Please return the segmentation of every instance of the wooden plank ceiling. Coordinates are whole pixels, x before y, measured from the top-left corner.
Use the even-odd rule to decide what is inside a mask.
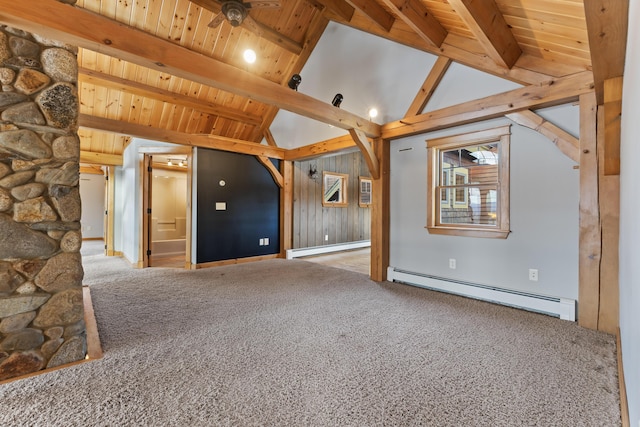
[[[524,84],[532,84],[591,70],[591,58],[583,0],[352,0],[280,0],[281,8],[249,9],[249,15],[257,24],[233,27],[225,20],[215,28],[207,26],[220,11],[221,3],[215,0],[78,0],[75,7],[100,15],[102,19],[132,27],[158,38],[170,48],[177,45],[256,77],[284,87],[292,75],[301,70],[329,21],[333,20],[488,72]],[[176,73],[173,68],[162,64],[146,66],[105,49],[88,49],[89,43],[78,50],[81,114],[123,122],[188,134],[212,135],[259,144],[280,107],[268,102],[270,97],[248,96],[241,91],[227,90],[203,83],[201,78],[186,79],[190,72]],[[130,138],[105,125],[103,129],[80,128],[81,151],[121,155]],[[242,61],[242,52],[249,47],[256,51],[259,60],[250,65]],[[42,3],[52,3],[57,0],[37,0]],[[296,113],[296,104],[292,100],[291,109]],[[343,117],[332,117],[336,121],[341,122]],[[110,35],[99,35],[106,40]]]

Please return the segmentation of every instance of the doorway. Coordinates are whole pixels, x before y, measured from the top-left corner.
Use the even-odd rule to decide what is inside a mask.
[[[144,153],[143,208],[143,231],[142,235],[144,267],[190,268],[190,166],[190,149],[187,153],[182,149],[169,152]]]

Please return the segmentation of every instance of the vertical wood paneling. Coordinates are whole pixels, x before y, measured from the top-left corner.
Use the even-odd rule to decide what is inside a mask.
[[[293,176],[294,182],[293,237],[293,248],[310,247],[370,239],[370,208],[360,208],[358,204],[359,194],[359,176],[369,176],[367,165],[362,155],[358,152],[304,161],[294,163],[294,171]],[[347,207],[322,207],[322,175],[323,171],[348,174]],[[311,164],[317,168],[317,178],[312,180],[309,176],[309,171]],[[328,241],[323,240],[325,235],[329,237]]]

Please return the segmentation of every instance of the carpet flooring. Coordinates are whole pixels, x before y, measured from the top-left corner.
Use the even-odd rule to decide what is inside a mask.
[[[0,426],[619,426],[620,418],[614,337],[550,317],[399,284],[371,282],[365,275],[299,260],[273,260],[194,271],[162,268],[131,270],[123,260],[99,255],[85,257],[85,284],[90,286],[105,358],[0,386]]]

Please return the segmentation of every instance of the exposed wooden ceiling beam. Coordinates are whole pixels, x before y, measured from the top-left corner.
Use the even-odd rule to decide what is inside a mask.
[[[449,0],[449,4],[453,7],[459,16],[483,46],[488,55],[498,64],[510,69],[516,62],[522,52],[511,30],[507,24],[502,14],[498,8],[494,0],[485,0],[481,1],[471,0]]]
[[[28,3],[9,0],[0,0],[0,22],[31,32],[102,53],[170,74],[252,99],[347,130],[354,128],[362,131],[369,137],[380,137],[380,126],[345,110],[317,100],[309,96],[216,60],[136,29],[88,11],[52,0],[32,0]]]
[[[270,130],[271,129],[266,129],[263,134],[264,138],[269,146],[277,147],[278,146],[276,141],[273,135]]]
[[[495,118],[517,111],[563,104],[577,100],[580,95],[593,92],[593,80],[591,72],[584,72],[577,75],[551,80],[542,84],[532,85],[495,95],[445,108],[385,124],[382,128],[382,139],[395,139],[483,120]]]
[[[360,150],[368,166],[371,177],[375,180],[379,179],[380,175],[380,163],[373,149],[373,145],[366,137],[362,132],[354,129],[351,129],[349,132],[353,140]]]
[[[419,0],[381,0],[386,5],[405,22],[408,26],[412,28],[418,36],[431,43],[436,47],[440,47],[444,41],[447,35],[447,31],[427,9],[423,3]]]
[[[623,76],[624,70],[628,24],[628,14],[629,0],[584,0],[584,5],[592,66],[597,102],[601,106],[604,102],[604,81],[611,78]]]
[[[87,163],[96,165],[115,166],[122,166],[123,162],[123,157],[122,155],[102,153],[86,151],[80,151],[80,163]]]
[[[555,144],[560,151],[576,163],[580,162],[579,140],[572,135],[530,110],[523,110],[516,112],[507,114],[506,117],[518,124],[536,131],[547,138]]]
[[[158,141],[190,146],[208,148],[245,154],[263,156],[272,158],[283,159],[285,154],[285,150],[278,148],[235,139],[211,135],[194,135],[136,124],[81,114],[79,118],[79,126],[81,127]]]
[[[288,150],[285,154],[285,160],[290,161],[298,161],[321,156],[325,154],[340,152],[357,148],[354,139],[348,134],[343,136],[334,138],[320,142]]]
[[[407,117],[418,115],[423,111],[426,105],[452,62],[450,58],[440,56],[436,61],[419,91],[405,115]]]
[[[248,25],[241,26],[244,29],[254,32],[259,36],[273,43],[294,54],[299,55],[302,49],[302,45],[269,27],[253,19],[256,24],[256,29]],[[212,0],[188,0],[193,3],[216,14],[221,13],[221,8],[220,4]]]
[[[262,121],[260,117],[248,114],[236,109],[225,107],[197,99],[181,94],[103,73],[85,68],[79,67],[79,82],[84,82],[111,89],[113,89],[148,98],[193,109],[205,113],[226,118],[257,126],[261,125]]]
[[[370,19],[373,23],[377,25],[383,30],[387,32],[390,31],[396,18],[385,9],[375,0],[346,0],[352,6]]]
[[[347,2],[343,0],[315,0],[319,3],[323,5],[337,14],[343,19],[348,21],[352,18],[355,11],[354,7]]]

